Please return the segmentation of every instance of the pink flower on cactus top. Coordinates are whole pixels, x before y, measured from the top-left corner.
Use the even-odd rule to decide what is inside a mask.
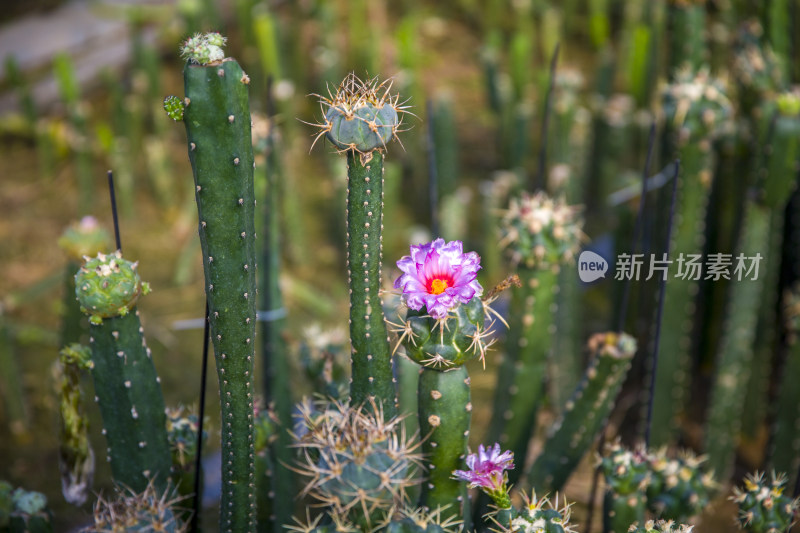
[[[430,243],[410,247],[411,255],[398,260],[397,265],[403,273],[395,282],[394,287],[402,290],[402,299],[409,308],[419,311],[424,305],[431,317],[439,319],[446,318],[449,311],[460,304],[469,302],[473,297],[481,295],[483,290],[476,278],[480,265],[480,257],[476,252],[463,253],[463,245],[461,241],[453,241],[445,243],[444,239],[439,238]]]
[[[480,444],[478,454],[469,454],[466,459],[466,463],[469,470],[457,470],[453,472],[453,477],[469,482],[471,488],[481,487],[490,491],[497,491],[503,489],[506,481],[504,471],[514,469],[513,458],[513,452],[509,450],[502,452],[500,445],[496,443],[493,447],[487,448]]]

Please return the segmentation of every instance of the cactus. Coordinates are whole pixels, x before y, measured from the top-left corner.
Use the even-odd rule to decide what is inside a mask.
[[[304,433],[298,437],[294,447],[301,449],[302,457],[295,471],[309,479],[300,494],[308,495],[333,510],[335,514],[363,528],[372,528],[387,516],[393,507],[400,507],[406,498],[406,489],[414,483],[421,457],[415,450],[419,444],[408,438],[400,431],[400,420],[396,418],[386,419],[379,406],[374,403],[371,407],[350,407],[340,403],[329,405],[304,403],[301,408]]]
[[[600,466],[605,477],[607,487],[604,502],[604,531],[608,533],[621,532],[631,524],[644,522],[646,505],[645,496],[645,490],[650,480],[649,465],[645,451],[641,449],[629,450],[623,447],[618,440],[606,445],[606,455],[600,459]]]
[[[706,29],[705,0],[669,0],[668,5],[669,55],[668,68],[671,77],[676,70],[688,66],[694,69],[699,68],[705,61],[707,53],[705,41]]]
[[[694,526],[683,524],[677,524],[670,520],[660,520],[656,521],[652,520],[648,520],[642,527],[637,524],[632,524],[627,531],[630,533],[692,533]]]
[[[594,357],[587,369],[581,382],[566,405],[565,410],[553,425],[540,456],[536,459],[527,476],[529,484],[541,490],[560,490],[580,460],[590,448],[596,434],[603,426],[613,407],[636,350],[636,340],[624,333],[595,334],[589,341],[588,346]]]
[[[489,438],[500,442],[514,453],[522,462],[527,455],[528,443],[534,432],[537,408],[544,399],[546,367],[550,353],[559,269],[573,260],[581,235],[581,221],[575,208],[567,206],[563,201],[550,199],[543,192],[532,196],[525,194],[518,198],[513,198],[501,222],[501,247],[505,247],[513,264],[518,270],[522,288],[512,293],[509,332],[505,356],[500,366],[494,404],[495,416],[490,425]],[[510,476],[513,483],[519,474]]]
[[[14,489],[8,482],[0,480],[0,531],[11,533],[53,533],[53,515],[47,506],[47,499],[44,494],[19,488]]]
[[[383,213],[383,152],[387,143],[396,137],[403,108],[399,103],[399,96],[390,97],[390,85],[386,82],[380,83],[375,79],[364,82],[351,73],[339,87],[335,95],[319,98],[325,115],[315,142],[324,135],[336,147],[347,154],[348,183],[347,202],[347,242],[348,274],[350,289],[350,329],[352,348],[352,368],[351,401],[356,405],[364,404],[372,397],[389,417],[396,413],[396,395],[392,378],[391,358],[384,316],[380,299]]]
[[[190,409],[183,407],[166,409],[167,429],[167,436],[171,451],[172,466],[172,477],[177,493],[186,498],[186,507],[193,507],[191,499],[197,497],[202,497],[202,479],[201,481],[199,495],[194,494],[194,479],[196,474],[194,470],[198,449],[198,439],[199,423],[198,416]],[[207,441],[208,435],[205,429],[202,438],[203,442]]]
[[[149,286],[141,280],[137,272],[137,264],[123,259],[120,252],[107,255],[101,254],[85,263],[75,276],[76,294],[83,311],[90,316],[90,338],[96,398],[100,408],[108,447],[107,452],[115,481],[137,491],[143,491],[151,479],[159,490],[166,487],[171,464],[166,432],[165,408],[158,377],[145,341],[135,304],[141,294],[149,293]]]
[[[546,497],[538,499],[534,491],[530,496],[523,493],[524,505],[517,516],[511,520],[510,528],[502,527],[501,532],[506,533],[535,533],[541,531],[551,533],[575,533],[575,526],[569,523],[571,516],[571,504],[566,504],[559,509],[558,494],[553,501]]]
[[[95,463],[95,456],[88,437],[89,420],[84,411],[83,394],[80,384],[81,372],[92,369],[91,351],[88,347],[72,343],[61,350],[57,370],[57,385],[59,398],[60,428],[59,467],[61,473],[62,493],[69,504],[80,506],[85,502],[88,494],[92,487]]]
[[[739,515],[737,521],[740,529],[752,533],[781,533],[785,531],[789,531],[796,521],[800,507],[800,500],[791,497],[784,494],[787,483],[787,477],[783,474],[772,473],[771,481],[767,481],[763,473],[757,472],[746,477],[744,481],[744,488],[734,487],[734,494],[730,499],[739,505]]]
[[[253,531],[255,527],[255,483],[253,435],[254,349],[256,314],[256,269],[254,176],[248,91],[249,78],[235,60],[223,57],[224,38],[216,33],[194,36],[184,44],[183,53],[188,59],[184,70],[185,104],[184,117],[197,201],[211,336],[213,343],[219,383],[222,420],[222,494],[220,520],[220,531]]]
[[[271,447],[275,445],[279,426],[276,414],[269,409],[257,403],[255,408],[254,425],[254,439],[257,509],[257,524],[259,532],[268,532],[281,525],[277,520],[277,515],[274,507],[275,495],[273,491],[277,488],[275,481],[275,469]],[[291,509],[286,509],[286,513],[290,515]]]
[[[499,444],[495,443],[494,447],[486,448],[479,444],[478,454],[471,454],[465,459],[468,470],[456,470],[452,472],[453,478],[469,482],[468,489],[480,488],[483,493],[491,499],[494,509],[489,515],[499,526],[508,528],[516,512],[512,507],[507,470],[514,470],[514,457],[511,451],[502,452]]]
[[[93,512],[94,518],[94,524],[82,531],[89,533],[109,533],[123,531],[136,531],[145,532],[156,531],[168,533],[184,533],[188,528],[181,518],[183,510],[179,505],[183,499],[175,495],[174,490],[162,491],[152,482],[139,492],[129,488],[117,488],[115,498],[110,500],[100,496],[94,506]]]
[[[712,473],[704,471],[701,467],[706,460],[706,456],[696,456],[688,451],[684,451],[675,459],[667,458],[666,450],[662,449],[648,457],[650,465],[650,482],[647,488],[647,504],[650,511],[659,517],[671,520],[685,521],[701,512],[708,504],[718,485]]]
[[[703,249],[705,218],[714,165],[713,141],[725,128],[731,112],[731,106],[721,85],[702,71],[694,75],[688,71],[682,71],[674,84],[668,87],[664,95],[664,104],[667,121],[667,137],[680,156],[682,172],[678,183],[676,221],[670,250],[673,257],[701,254]],[[656,373],[650,440],[652,446],[665,445],[673,439],[679,416],[683,410],[688,394],[690,356],[692,348],[691,331],[694,318],[694,300],[700,276],[693,273],[687,262],[681,276],[677,276],[667,284],[664,299],[662,331],[658,367],[650,371]]]

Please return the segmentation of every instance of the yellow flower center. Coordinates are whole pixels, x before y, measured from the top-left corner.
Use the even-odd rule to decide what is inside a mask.
[[[444,292],[448,287],[448,281],[441,279],[437,278],[431,281],[431,294],[438,295]]]

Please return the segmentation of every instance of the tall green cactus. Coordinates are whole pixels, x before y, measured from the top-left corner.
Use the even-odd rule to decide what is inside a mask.
[[[553,425],[542,452],[535,461],[527,475],[528,483],[540,490],[554,491],[561,489],[580,460],[590,448],[598,431],[602,428],[614,405],[636,350],[636,341],[627,334],[607,333],[594,335],[589,341],[589,347],[594,356],[587,369],[581,382],[566,405],[565,410]]]
[[[192,37],[184,44],[183,53],[188,59],[184,69],[185,105],[183,120],[186,126],[189,156],[194,176],[211,336],[214,348],[220,391],[222,434],[222,494],[219,531],[254,531],[256,526],[253,432],[254,357],[256,314],[256,254],[254,222],[255,205],[253,176],[254,162],[251,140],[251,124],[247,86],[250,80],[236,61],[225,57],[221,47],[225,41],[218,33]]]
[[[700,277],[705,273],[693,272],[689,265],[692,258],[699,259],[703,249],[705,219],[715,160],[712,143],[726,125],[732,109],[721,85],[705,72],[682,71],[676,82],[668,87],[664,95],[664,106],[667,119],[667,143],[681,159],[681,173],[678,184],[676,220],[671,247],[673,257],[682,257],[686,262],[677,266],[682,271],[667,283],[664,299],[662,335],[657,368],[650,370],[656,373],[650,440],[652,447],[668,444],[675,436],[678,419],[688,398],[689,369],[692,344],[691,331],[694,320],[694,301]]]
[[[350,328],[352,348],[352,369],[351,400],[355,406],[365,404],[372,399],[390,417],[396,413],[396,394],[393,381],[390,348],[380,294],[381,284],[383,209],[383,151],[397,133],[403,108],[399,104],[399,97],[389,95],[390,84],[373,79],[363,82],[351,73],[330,98],[320,97],[321,104],[327,108],[318,138],[324,135],[341,151],[346,152],[348,177],[347,206],[347,245],[348,279],[350,290]]]
[[[674,71],[687,66],[695,70],[705,63],[706,52],[705,38],[706,30],[706,0],[670,0],[668,11],[669,51],[668,69],[671,79]]]
[[[85,263],[75,276],[76,294],[83,311],[90,315],[90,338],[96,399],[99,405],[108,446],[107,453],[115,481],[137,491],[143,491],[151,482],[159,491],[166,488],[171,467],[170,453],[166,431],[165,407],[158,377],[143,336],[143,331],[135,305],[140,295],[149,292],[148,284],[142,282],[136,270],[137,264],[124,260],[118,252],[107,255],[101,254]]]

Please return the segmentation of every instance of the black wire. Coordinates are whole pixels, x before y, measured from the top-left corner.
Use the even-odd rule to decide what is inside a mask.
[[[116,245],[116,249],[121,252],[121,242],[119,224],[113,176],[113,171],[108,170],[107,174],[110,199],[112,214]]]

